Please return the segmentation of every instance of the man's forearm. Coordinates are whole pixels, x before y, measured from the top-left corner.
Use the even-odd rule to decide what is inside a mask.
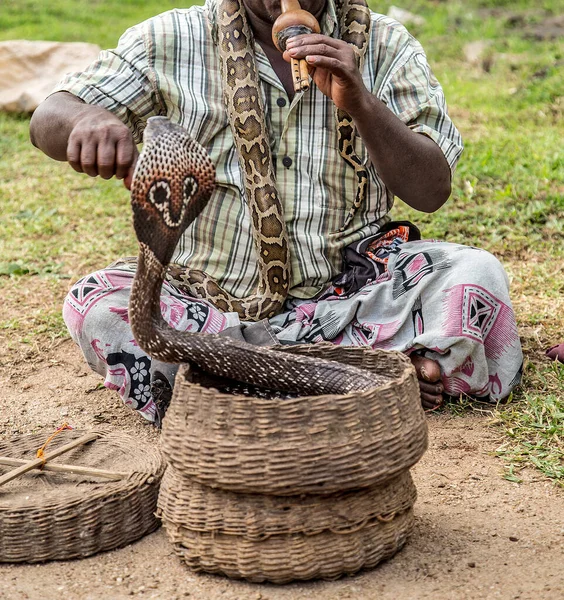
[[[99,110],[84,103],[78,98],[67,92],[59,92],[47,98],[35,111],[30,122],[30,138],[33,145],[40,149],[51,158],[61,161],[67,161],[67,151],[68,139],[77,120],[84,112],[90,109]]]
[[[448,164],[441,150],[435,142],[426,136],[413,132],[375,96],[367,91],[360,100],[357,111],[350,111],[358,131],[368,151],[371,160],[385,184],[395,195],[414,208],[426,212],[433,212],[445,203],[451,193],[451,176]]]

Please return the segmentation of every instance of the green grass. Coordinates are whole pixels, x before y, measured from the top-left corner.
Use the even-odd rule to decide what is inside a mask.
[[[120,182],[95,180],[75,173],[67,164],[53,162],[31,147],[27,137],[28,121],[0,115],[0,163],[1,182],[0,192],[6,217],[0,222],[0,274],[4,273],[7,265],[20,265],[22,271],[37,274],[55,273],[68,275],[74,259],[79,255],[88,267],[93,267],[108,259],[121,249],[134,249],[128,204],[128,194]],[[6,144],[6,151],[2,152],[2,144]]]
[[[93,42],[104,48],[114,48],[120,35],[129,27],[154,15],[177,7],[188,6],[194,2],[182,3],[172,0],[121,0],[117,1],[97,0],[2,0],[0,15],[0,40],[18,39]]]
[[[506,464],[505,478],[511,481],[521,481],[520,472],[525,467],[533,465],[547,477],[555,480],[564,487],[564,403],[561,398],[564,387],[564,365],[553,364],[549,369],[533,365],[529,368],[520,401],[512,403],[503,409],[496,411],[496,422],[503,427],[508,439],[497,449],[497,455],[503,458]]]
[[[427,19],[424,25],[409,27],[426,49],[431,65],[443,86],[454,119],[465,139],[465,151],[455,175],[453,196],[444,208],[432,215],[416,213],[398,202],[393,216],[418,222],[425,236],[484,247],[502,258],[511,279],[513,300],[526,357],[525,379],[508,405],[496,408],[495,422],[506,439],[497,452],[505,464],[505,477],[521,481],[523,468],[532,466],[545,476],[563,483],[564,368],[546,362],[542,348],[564,339],[564,80],[564,45],[561,40],[538,41],[529,34],[547,17],[564,12],[561,0],[448,0],[413,0],[403,6]],[[0,294],[4,309],[0,321],[1,345],[11,351],[51,342],[66,334],[60,315],[60,306],[70,280],[109,263],[114,257],[135,252],[127,194],[120,182],[96,180],[75,173],[68,165],[55,163],[30,146],[28,139],[28,117],[0,115]],[[26,38],[92,42],[111,48],[126,28],[154,14],[175,7],[176,2],[147,0],[3,0],[0,12],[0,39]],[[489,43],[483,60],[473,66],[464,59],[464,45],[480,39]],[[470,410],[484,410],[465,403],[449,408],[457,414]],[[392,3],[372,3],[373,8],[385,13]]]

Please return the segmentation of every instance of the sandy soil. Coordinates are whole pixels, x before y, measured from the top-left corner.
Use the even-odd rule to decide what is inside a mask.
[[[117,599],[133,597],[172,600],[186,598],[206,600],[325,600],[358,599],[400,600],[421,599],[448,600],[509,599],[553,600],[564,598],[564,494],[551,483],[543,480],[533,471],[526,473],[523,485],[502,479],[502,462],[492,454],[501,442],[495,429],[488,427],[487,416],[471,414],[459,418],[446,414],[430,416],[430,449],[413,471],[419,494],[416,527],[405,548],[391,560],[370,571],[332,582],[304,583],[280,586],[250,584],[190,572],[173,554],[162,529],[129,547],[79,561],[23,566],[0,566],[0,599]],[[100,378],[88,371],[74,345],[67,341],[53,348],[43,359],[0,365],[0,437],[39,431],[50,431],[67,419],[75,427],[89,429],[103,423],[110,429],[122,429],[153,444],[158,443],[158,433],[121,404],[115,393],[99,388]]]

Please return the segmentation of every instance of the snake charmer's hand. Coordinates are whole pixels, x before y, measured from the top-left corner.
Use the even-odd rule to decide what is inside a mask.
[[[100,176],[104,179],[109,179],[114,176],[119,179],[124,179],[125,186],[129,189],[134,168],[138,155],[138,151],[130,131],[120,120],[111,113],[103,109],[90,111],[76,122],[68,138],[67,153],[67,159],[72,168],[79,173],[84,173],[92,177]]]
[[[355,53],[351,45],[341,40],[320,34],[304,34],[292,38],[288,40],[284,57],[289,63],[291,58],[307,60],[313,80],[322,93],[331,99],[337,107],[353,115],[355,107],[358,107],[359,95],[368,93],[356,64]]]
[[[368,151],[370,159],[387,188],[413,208],[426,212],[435,212],[448,198],[451,191],[451,172],[445,156],[437,143],[428,137],[412,130],[378,97],[365,87],[355,61],[353,48],[343,41],[318,34],[307,34],[288,39],[284,60],[305,58],[313,70],[312,77],[319,89],[334,102],[337,107],[347,112],[353,119],[356,129]]]

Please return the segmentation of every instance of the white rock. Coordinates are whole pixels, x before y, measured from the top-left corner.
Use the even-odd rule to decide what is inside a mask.
[[[33,112],[40,102],[47,96],[66,73],[82,70],[98,57],[100,49],[97,45],[85,43],[67,43],[43,41],[9,40],[0,43],[0,111],[15,112]]]
[[[419,25],[423,25],[426,21],[424,17],[417,15],[406,10],[392,5],[388,11],[387,16],[396,20],[406,26],[410,24]]]
[[[471,64],[476,65],[480,64],[482,60],[486,57],[488,50],[491,45],[491,40],[476,40],[466,44],[463,49],[464,56],[466,61]]]

